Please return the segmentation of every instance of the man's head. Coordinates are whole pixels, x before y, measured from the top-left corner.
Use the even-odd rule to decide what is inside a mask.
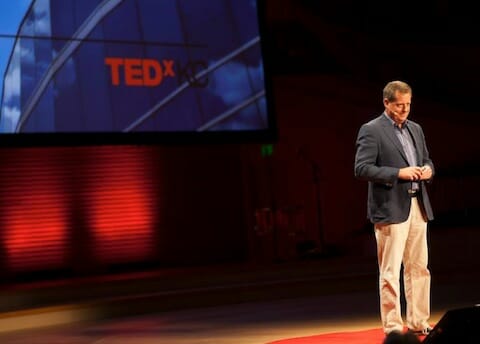
[[[391,81],[384,87],[383,94],[383,101],[387,115],[394,120],[394,122],[401,126],[406,120],[410,112],[411,99],[412,95],[412,90],[410,86],[406,83],[401,81]]]

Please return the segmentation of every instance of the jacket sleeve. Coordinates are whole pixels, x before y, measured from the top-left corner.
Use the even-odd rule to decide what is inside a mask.
[[[356,144],[356,149],[354,169],[354,176],[362,180],[365,180],[390,186],[397,182],[398,178],[399,168],[386,166],[378,166],[377,162],[379,151],[378,135],[371,124],[370,122],[361,127],[358,133]]]

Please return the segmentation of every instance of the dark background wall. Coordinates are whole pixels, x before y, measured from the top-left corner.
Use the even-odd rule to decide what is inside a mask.
[[[400,78],[411,84],[414,91],[411,118],[422,124],[437,172],[430,191],[436,217],[431,229],[445,232],[460,227],[478,228],[480,179],[479,172],[480,144],[477,135],[479,121],[477,107],[479,45],[474,33],[474,12],[458,2],[444,1],[404,2],[400,5],[381,2],[338,1],[328,4],[316,1],[270,0],[267,4],[267,60],[274,93],[273,103],[278,125],[278,141],[213,145],[2,148],[0,172],[0,222],[2,226],[2,270],[11,280],[27,274],[39,279],[47,271],[65,276],[154,267],[245,262],[267,263],[297,259],[303,255],[323,253],[373,255],[371,229],[365,218],[366,184],[353,178],[354,143],[359,126],[383,111],[381,92],[385,82]],[[462,249],[466,259],[478,259],[476,249]],[[271,142],[272,155],[262,151]]]
[[[475,138],[479,122],[477,107],[475,103],[479,89],[478,84],[479,71],[477,64],[479,49],[472,8],[467,3],[448,1],[402,2],[402,4],[377,1],[358,2],[346,0],[331,2],[285,0],[279,2],[269,1],[269,28],[276,99],[276,108],[280,134],[275,159],[289,166],[288,182],[296,185],[297,197],[308,199],[301,195],[302,183],[308,183],[309,172],[304,165],[307,160],[315,162],[319,168],[321,197],[321,222],[326,242],[349,252],[371,253],[371,226],[365,222],[366,184],[353,178],[354,143],[359,126],[382,112],[382,92],[385,82],[398,78],[411,84],[414,90],[411,118],[422,124],[437,171],[435,182],[429,187],[437,218],[431,225],[433,231],[453,231],[459,227],[478,227],[476,216],[480,203],[478,199],[479,184],[478,161],[480,153],[480,144]],[[478,254],[474,254],[474,244],[467,243],[465,252],[470,252],[472,260],[478,260]],[[311,209],[315,200],[306,203]]]

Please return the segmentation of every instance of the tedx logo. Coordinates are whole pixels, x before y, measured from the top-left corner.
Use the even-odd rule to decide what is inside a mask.
[[[179,84],[187,82],[193,87],[206,87],[208,83],[208,77],[198,78],[195,76],[203,70],[207,69],[207,64],[202,61],[193,61],[182,64],[171,59],[158,60],[154,59],[127,58],[113,57],[106,57],[104,61],[110,72],[110,78],[112,86],[118,86],[122,85],[130,87],[155,87],[160,86],[166,79],[177,79]]]

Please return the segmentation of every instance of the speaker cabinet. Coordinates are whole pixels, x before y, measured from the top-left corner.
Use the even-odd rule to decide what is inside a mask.
[[[476,344],[480,343],[480,304],[472,307],[448,310],[436,325],[430,334],[423,340],[422,344],[450,344],[454,343],[463,344]]]

